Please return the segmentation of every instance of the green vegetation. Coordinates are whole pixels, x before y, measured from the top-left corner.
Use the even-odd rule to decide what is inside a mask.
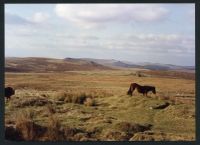
[[[62,73],[6,73],[6,85],[12,86],[16,89],[16,93],[9,102],[5,102],[6,139],[13,140],[39,140],[43,141],[47,140],[54,141],[58,140],[77,141],[106,141],[110,140],[123,141],[128,140],[132,141],[149,140],[154,140],[158,141],[167,140],[195,140],[195,81],[192,79],[172,78],[165,78],[147,75],[144,77],[138,77],[133,70],[114,70],[110,71],[77,71]],[[149,92],[149,97],[145,97],[135,91],[132,96],[126,95],[128,89],[131,82],[136,82],[142,85],[152,85],[156,86],[157,96]],[[171,105],[161,109],[152,109],[156,106],[162,105],[167,102]],[[178,101],[185,100],[187,97],[186,101]]]

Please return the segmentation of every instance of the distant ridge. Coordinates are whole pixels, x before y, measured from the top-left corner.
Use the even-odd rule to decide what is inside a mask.
[[[141,69],[154,70],[173,70],[178,71],[195,72],[195,67],[193,66],[180,66],[169,64],[151,63],[145,62],[147,63],[135,63],[110,59],[102,59],[82,58],[71,58],[57,59],[53,58],[33,57],[26,57],[22,58],[16,57],[6,57],[5,60],[5,71],[8,72],[55,72],[72,71],[76,71],[97,70],[105,70],[122,69],[137,68]]]
[[[57,59],[49,58],[31,57],[20,58],[14,57],[10,57],[5,59],[5,71],[8,72],[56,72],[73,71],[77,71],[96,70],[112,70],[112,68],[98,64],[92,61],[81,60],[77,59]]]
[[[83,58],[84,60],[88,60],[93,61],[100,64],[111,67],[118,68],[137,68],[153,70],[174,70],[191,71],[195,71],[195,66],[181,66],[169,64],[153,63],[146,62],[142,63],[138,63],[123,61],[116,60],[112,59],[108,60],[104,59],[97,59],[87,58]]]

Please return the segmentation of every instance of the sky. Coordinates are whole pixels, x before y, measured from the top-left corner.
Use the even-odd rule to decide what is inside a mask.
[[[149,3],[143,4],[135,4],[130,4],[5,4],[5,57],[39,57],[62,58],[70,57],[73,58],[85,58],[108,59],[114,59],[124,61],[129,61],[135,63],[142,62],[146,62],[193,66],[195,65],[195,4],[158,4],[160,3],[154,4]]]

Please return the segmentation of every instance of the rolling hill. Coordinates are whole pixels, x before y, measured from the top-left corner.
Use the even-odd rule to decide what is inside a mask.
[[[20,58],[18,57],[6,57],[5,60],[5,71],[8,72],[56,72],[71,71],[102,70],[124,69],[137,68],[141,69],[154,70],[164,70],[162,71],[171,70],[176,71],[191,72],[195,72],[195,67],[193,66],[179,66],[170,64],[150,63],[135,63],[110,59],[102,59],[82,58],[73,58],[57,59],[51,58],[31,57]]]
[[[22,58],[12,57],[8,57],[6,58],[5,59],[5,71],[8,72],[56,72],[71,71],[75,71],[94,70],[112,70],[112,68],[98,64],[92,61],[81,60],[77,59],[60,59],[46,58],[30,57]]]
[[[83,60],[87,60],[95,62],[102,65],[108,66],[114,68],[136,68],[152,70],[171,70],[182,71],[191,72],[195,72],[195,66],[181,66],[169,64],[154,63],[146,62],[140,63],[136,63],[125,61],[121,61],[112,59],[108,60],[104,59],[95,59],[87,58],[83,58]]]

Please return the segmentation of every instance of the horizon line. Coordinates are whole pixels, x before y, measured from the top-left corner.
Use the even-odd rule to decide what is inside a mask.
[[[113,58],[109,59],[104,58],[100,59],[102,58],[96,58],[80,57],[61,57],[63,58],[59,57],[49,57],[43,56],[45,57],[39,56],[5,56],[5,58],[39,58],[54,59],[60,59],[60,60],[68,58],[77,59],[90,59],[105,60],[111,60],[120,61],[124,63],[128,63],[127,62],[135,64],[136,63],[136,64],[140,63],[149,63],[154,64],[169,65],[179,66],[186,67],[195,67],[196,69],[196,65],[195,64],[193,65],[189,65],[173,64],[168,63],[152,62],[148,61],[150,62],[145,61],[143,62],[135,62],[128,60],[123,60],[111,59]]]

